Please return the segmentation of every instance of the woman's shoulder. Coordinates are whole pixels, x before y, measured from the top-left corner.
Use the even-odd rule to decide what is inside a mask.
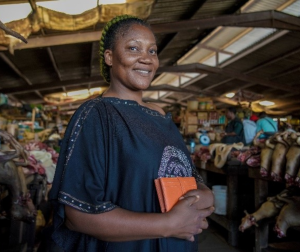
[[[103,104],[103,98],[100,96],[97,97],[86,101],[85,101],[78,107],[77,111],[89,110],[95,108],[101,108]]]
[[[72,117],[72,118],[79,119],[79,118],[84,119],[89,118],[87,117],[91,116],[96,113],[99,114],[99,111],[101,115],[102,114],[101,111],[105,110],[105,106],[103,106],[103,102],[101,97],[96,97],[96,98],[88,100],[84,102],[77,108]]]
[[[144,106],[152,110],[154,110],[158,112],[163,115],[164,115],[166,114],[164,110],[160,107],[157,105],[153,103],[145,103],[145,104]]]

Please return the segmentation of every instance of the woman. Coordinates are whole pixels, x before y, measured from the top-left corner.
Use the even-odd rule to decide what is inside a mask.
[[[141,252],[170,251],[197,251],[197,243],[194,236],[200,233],[208,226],[205,218],[213,212],[213,194],[202,182],[201,177],[197,176],[199,189],[188,192],[169,213],[161,213],[153,179],[169,176],[196,176],[196,171],[193,166],[184,142],[170,116],[157,106],[142,102],[142,92],[149,87],[159,65],[155,38],[147,23],[137,18],[128,16],[121,16],[113,19],[104,28],[100,42],[100,56],[101,74],[110,85],[107,91],[101,96],[82,105],[73,116],[66,131],[50,197],[57,202],[54,218],[54,226],[53,241],[66,251],[102,251],[113,252],[118,251],[127,252],[137,251]]]

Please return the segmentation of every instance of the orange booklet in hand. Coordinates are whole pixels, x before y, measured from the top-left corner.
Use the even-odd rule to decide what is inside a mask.
[[[173,206],[178,202],[180,197],[186,193],[191,190],[197,189],[197,186],[196,181],[194,177],[162,177],[164,178],[159,178],[154,180],[156,189],[158,196],[161,209],[162,213],[170,211]]]

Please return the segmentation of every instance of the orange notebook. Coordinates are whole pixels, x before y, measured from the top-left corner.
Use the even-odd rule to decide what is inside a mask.
[[[197,186],[196,181],[194,177],[162,177],[164,178],[159,178],[154,180],[157,193],[162,213],[170,211],[173,206],[178,202],[180,197],[186,193],[191,190],[197,189]]]

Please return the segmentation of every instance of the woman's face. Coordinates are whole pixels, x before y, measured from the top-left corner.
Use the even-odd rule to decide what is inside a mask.
[[[107,64],[111,66],[110,78],[111,80],[111,86],[119,91],[128,92],[144,90],[148,88],[152,80],[159,65],[157,54],[157,50],[156,41],[152,31],[142,25],[134,24],[123,34],[118,35],[115,45],[114,51],[108,50],[105,51],[105,60]]]

